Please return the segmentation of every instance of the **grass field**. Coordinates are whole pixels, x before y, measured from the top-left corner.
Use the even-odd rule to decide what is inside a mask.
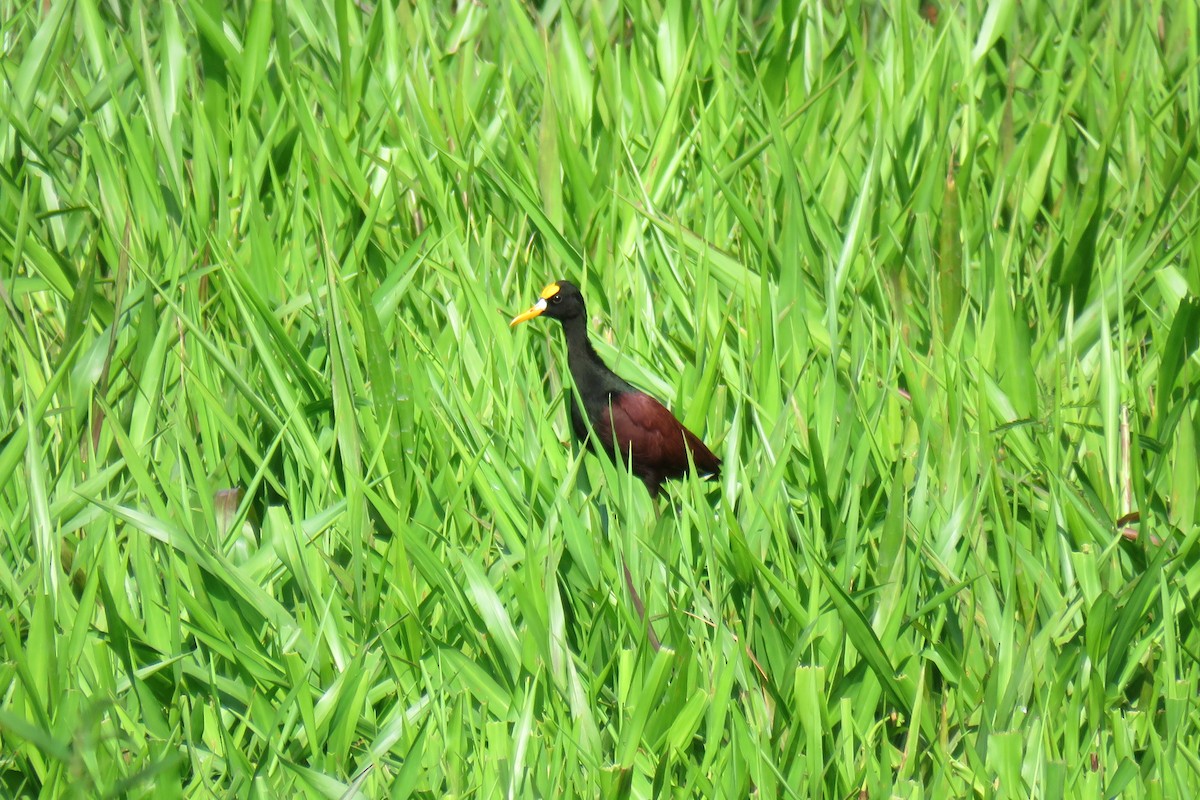
[[[1200,10],[1191,0],[940,3],[702,2],[663,0],[292,2],[0,1],[0,797],[726,797],[730,798],[1191,797],[1200,793],[1200,157]],[[506,327],[555,278],[582,285],[598,350],[618,372],[666,402],[726,463],[720,483],[678,482],[656,510],[636,478],[569,445],[561,334],[552,321]],[[654,651],[621,583],[626,557],[664,649]]]

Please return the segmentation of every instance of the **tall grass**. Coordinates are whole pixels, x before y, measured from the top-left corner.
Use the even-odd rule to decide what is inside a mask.
[[[0,711],[0,794],[13,797],[410,796],[948,797],[1193,796],[1199,788],[1200,302],[1200,13],[1193,2],[944,3],[934,16],[914,3],[687,3],[680,0],[357,4],[340,0],[173,4],[0,0]],[[658,510],[628,473],[570,447],[558,326],[505,327],[547,281],[565,276],[583,286],[598,350],[618,372],[668,403],[726,462],[720,485],[681,481]],[[664,649],[656,653],[621,584],[626,557]]]

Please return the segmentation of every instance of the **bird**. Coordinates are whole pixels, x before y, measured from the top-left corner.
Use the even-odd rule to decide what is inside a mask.
[[[510,328],[540,316],[556,319],[561,323],[567,343],[567,364],[579,398],[570,394],[570,421],[575,438],[592,447],[592,430],[602,450],[619,465],[629,464],[632,473],[642,481],[652,498],[659,497],[663,482],[685,476],[693,463],[700,476],[719,477],[721,462],[700,438],[686,428],[662,403],[615,374],[597,354],[588,337],[586,307],[580,289],[568,280],[558,280],[545,286],[534,306],[510,320]]]

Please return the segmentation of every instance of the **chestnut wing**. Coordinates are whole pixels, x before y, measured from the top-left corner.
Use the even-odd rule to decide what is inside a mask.
[[[701,440],[685,428],[666,407],[650,396],[641,392],[623,392],[610,395],[609,404],[602,411],[597,433],[609,451],[618,453],[623,461],[631,452],[635,471],[656,473],[662,477],[673,477],[682,475],[688,471],[688,449],[692,454],[692,459],[701,473],[719,473],[720,461]]]

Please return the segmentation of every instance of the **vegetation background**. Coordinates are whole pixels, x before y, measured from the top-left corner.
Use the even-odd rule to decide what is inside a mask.
[[[1200,277],[1200,10],[1195,2],[707,2],[616,0],[457,2],[0,0],[0,795],[8,797],[598,797],[1190,797],[1200,791],[1199,627]],[[557,325],[505,326],[551,278],[583,286],[599,351],[620,372],[665,401],[726,460],[720,485],[680,482],[659,510],[628,475],[569,447]],[[620,557],[627,556],[665,649],[655,653],[621,586]]]

